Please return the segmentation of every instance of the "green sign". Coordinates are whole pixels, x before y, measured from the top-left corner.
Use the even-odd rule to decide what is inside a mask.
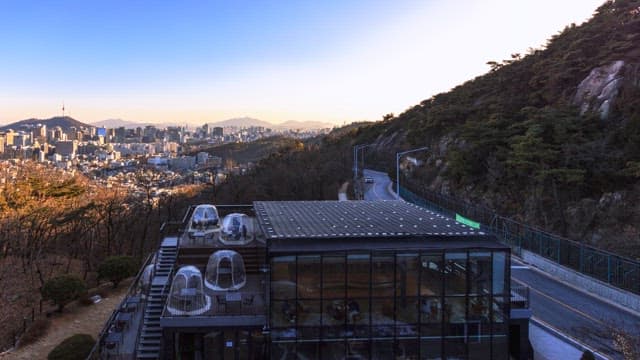
[[[475,229],[480,229],[480,223],[473,221],[462,216],[456,213],[456,221],[460,223],[468,226]]]

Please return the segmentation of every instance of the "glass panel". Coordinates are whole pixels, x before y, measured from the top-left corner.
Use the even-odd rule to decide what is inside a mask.
[[[297,276],[298,292],[298,298],[311,298],[320,299],[320,283],[321,279],[320,274],[321,265],[320,260],[320,256],[298,256],[298,272]]]
[[[408,296],[417,296],[418,290],[419,259],[418,254],[414,253],[415,254],[398,254],[396,258],[397,264],[396,270],[398,274],[399,281],[398,288],[399,296],[405,297]]]
[[[442,292],[442,277],[443,267],[442,254],[430,254],[421,256],[421,262],[420,266],[421,270],[420,279],[420,292],[421,296],[429,296],[440,295]]]
[[[485,322],[485,323],[489,322],[489,311],[490,297],[486,296],[481,297],[469,297],[468,319],[471,320]]]
[[[285,256],[283,257],[276,257],[272,259],[271,266],[271,281],[270,285],[271,289],[271,299],[294,299],[295,297],[296,286],[295,279],[295,257],[291,256]]]
[[[322,320],[323,325],[331,325],[344,324],[346,321],[346,305],[343,299],[337,300],[332,300],[324,302],[326,304],[323,315]]]
[[[371,320],[373,324],[385,324],[394,325],[394,305],[393,298],[389,298],[387,299],[372,299],[372,315]]]
[[[396,308],[396,317],[398,325],[409,324],[414,324],[418,323],[419,311],[419,303],[417,297],[397,297],[396,300],[397,307]]]
[[[304,300],[299,300],[297,303],[297,318],[299,326],[312,326],[319,327],[321,324],[321,306],[320,301]]]
[[[421,322],[426,323],[438,323],[442,321],[442,308],[441,299],[438,297],[429,297],[427,298],[422,298],[421,303],[421,307],[420,311],[421,313]]]
[[[345,349],[345,341],[331,341],[329,342],[324,342],[322,350],[322,359],[344,359],[346,354]]]
[[[347,344],[347,358],[345,359],[354,360],[369,359],[370,347],[370,343],[366,340],[361,341],[349,341]]]
[[[372,342],[372,359],[381,360],[394,359],[394,349],[392,341],[376,340]]]
[[[469,259],[470,294],[485,295],[491,293],[491,275],[492,261],[490,252],[470,252]]]
[[[359,299],[350,299],[347,303],[347,331],[353,333],[348,336],[367,337],[369,336],[370,311],[369,306],[369,300],[365,298]]]
[[[414,338],[418,336],[418,326],[415,324],[397,324],[396,327],[396,337],[401,338]]]
[[[395,261],[393,256],[374,256],[372,260],[372,286],[373,292],[372,296],[381,297],[387,296],[390,297],[394,296],[394,287],[396,283],[394,280],[394,267]]]
[[[448,295],[462,295],[466,294],[467,270],[467,257],[466,253],[445,253],[444,279],[445,283],[445,293]]]
[[[293,301],[289,300],[282,301],[274,300],[271,307],[271,319],[272,327],[290,327],[295,326],[296,319],[297,313],[295,306],[293,306]]]
[[[496,322],[500,323],[505,321],[505,316],[507,309],[506,303],[505,302],[505,298],[501,297],[495,297],[493,298],[493,302],[492,311],[493,321]]]
[[[421,326],[421,336],[424,337],[437,337],[439,340],[442,336],[443,332],[442,327],[442,323],[438,322],[439,323],[431,323],[427,324],[423,323]]]
[[[342,256],[327,256],[323,258],[323,295],[324,299],[344,299],[345,293],[345,258]]]
[[[321,359],[320,350],[320,342],[298,342],[296,350],[298,355],[296,359]],[[279,359],[278,357],[274,359]]]
[[[348,255],[347,259],[348,267],[348,271],[347,294],[348,298],[369,298],[370,276],[370,256],[367,254],[354,254],[352,255]]]
[[[493,277],[493,294],[507,295],[507,290],[508,284],[506,280],[506,264],[507,260],[505,252],[493,252],[493,265],[492,269]]]
[[[442,340],[440,337],[434,338],[422,339],[420,343],[420,359],[425,360],[437,360],[442,359]]]
[[[466,340],[465,334],[466,328],[466,323],[449,323],[445,325],[445,336],[444,343],[445,357],[448,359],[467,359],[466,352],[467,352],[465,340]]]
[[[450,323],[464,323],[466,320],[466,301],[465,297],[445,297],[444,316],[444,321]]]
[[[509,359],[509,347],[508,340],[506,335],[494,335],[492,341],[493,341],[492,352],[492,359],[499,360],[505,360]]]
[[[275,359],[292,360],[297,359],[296,352],[296,348],[295,343],[291,342],[273,342],[271,348],[271,357]]]
[[[397,345],[395,351],[395,359],[418,359],[418,344],[419,344],[417,339],[413,339],[411,340],[398,340]]]
[[[483,360],[486,359],[493,359],[491,356],[491,345],[490,324],[471,321],[468,325],[468,350],[469,359]]]

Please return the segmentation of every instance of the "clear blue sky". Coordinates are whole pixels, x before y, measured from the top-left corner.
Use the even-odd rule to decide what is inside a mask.
[[[275,122],[290,120],[316,120],[336,123],[380,119],[386,112],[398,113],[418,102],[487,71],[486,61],[504,59],[514,52],[525,52],[528,47],[539,47],[551,36],[572,22],[580,23],[589,17],[602,0],[529,1],[479,0],[364,1],[360,0],[291,1],[53,1],[5,0],[0,6],[0,124],[32,117],[45,118],[60,114],[63,101],[70,115],[86,123],[114,117],[137,121],[175,121],[198,124],[240,116],[251,116]]]

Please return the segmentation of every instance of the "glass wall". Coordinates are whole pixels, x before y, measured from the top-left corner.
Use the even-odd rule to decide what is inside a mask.
[[[466,250],[465,251],[325,253],[313,255],[281,256],[271,258],[271,295],[270,320],[272,357],[281,358],[296,354],[293,358],[414,359],[508,359],[508,316],[509,312],[508,251]]]

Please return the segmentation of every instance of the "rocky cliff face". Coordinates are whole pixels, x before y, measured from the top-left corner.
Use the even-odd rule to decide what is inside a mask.
[[[573,101],[574,105],[579,106],[582,114],[590,110],[599,112],[602,118],[607,118],[610,112],[611,106],[619,92],[620,88],[624,81],[623,71],[624,73],[625,61],[618,60],[604,66],[594,68],[586,78],[579,84]]]

